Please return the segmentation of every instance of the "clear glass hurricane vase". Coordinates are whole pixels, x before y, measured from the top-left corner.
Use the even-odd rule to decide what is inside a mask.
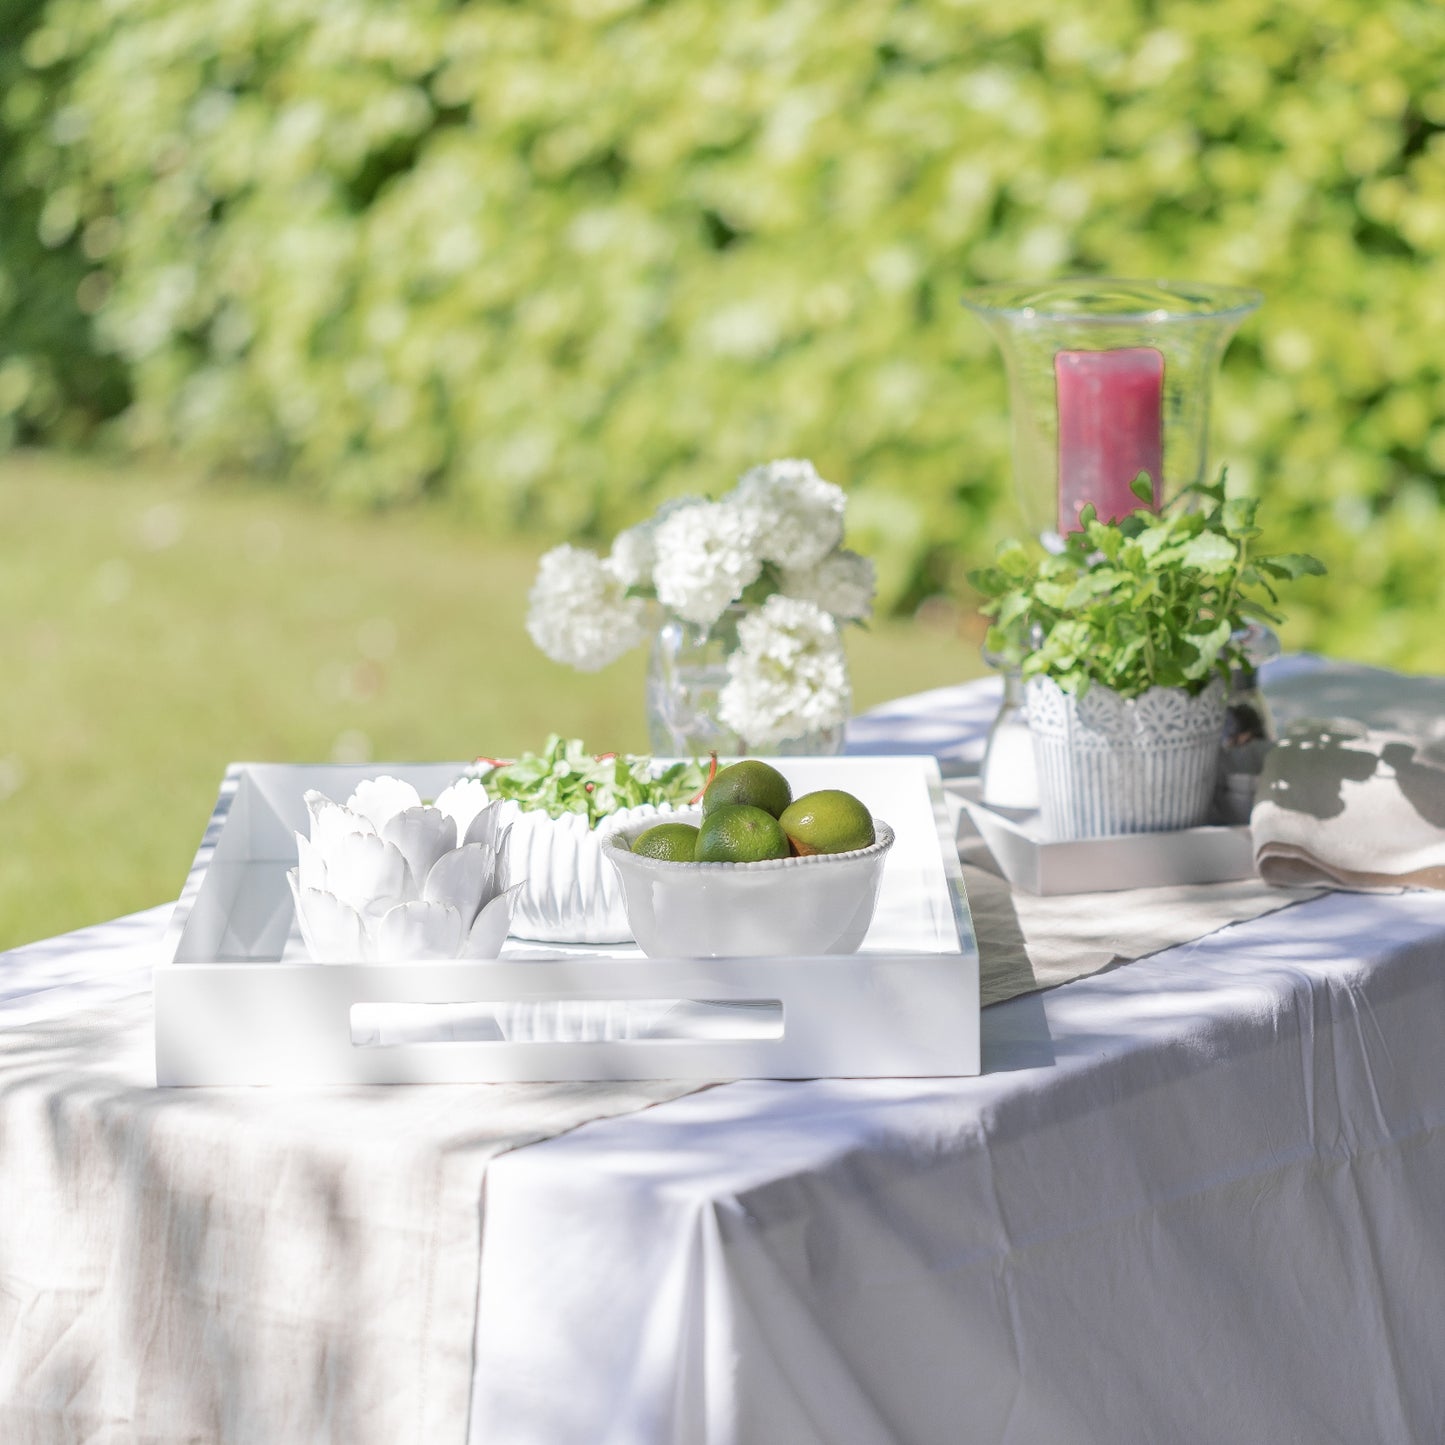
[[[1008,380],[1014,489],[1024,523],[1047,547],[1057,548],[1087,502],[1105,519],[1117,519],[1142,505],[1130,488],[1139,471],[1149,473],[1156,507],[1204,477],[1207,468],[1212,389],[1219,362],[1235,330],[1262,303],[1260,293],[1244,288],[1169,281],[1079,279],[984,286],[966,293],[962,302],[987,326],[1000,347]],[[1015,674],[1005,678],[1005,703],[993,728],[982,768],[984,793],[1025,807],[1038,783],[1021,751],[1006,746],[1025,714],[1015,701],[1021,679]]]
[[[1203,477],[1207,463],[1211,395],[1218,364],[1236,328],[1261,304],[1260,293],[1245,288],[1167,281],[1085,279],[983,286],[965,294],[964,303],[990,330],[1002,352],[1009,384],[1014,485],[1026,525],[1043,540],[1076,529],[1079,509],[1090,501],[1106,520],[1123,515],[1139,505],[1129,486],[1140,470],[1150,473],[1156,506]]]
[[[664,616],[653,638],[646,684],[646,707],[650,746],[654,755],[706,758],[713,750],[723,756],[760,755],[791,756],[836,754],[843,748],[843,726],[813,732],[764,749],[730,729],[719,718],[720,695],[728,680],[728,658],[738,645],[738,624],[751,610],[743,604],[732,604],[712,627],[704,627],[670,615]]]

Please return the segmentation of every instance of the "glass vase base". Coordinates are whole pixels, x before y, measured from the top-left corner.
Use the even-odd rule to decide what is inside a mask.
[[[646,683],[646,708],[650,748],[655,756],[706,758],[713,752],[729,757],[837,755],[842,749],[845,729],[841,724],[762,747],[735,732],[719,719],[721,693],[729,681],[728,656],[737,645],[737,623],[746,610],[734,606],[710,629],[672,619],[662,624],[654,638]]]

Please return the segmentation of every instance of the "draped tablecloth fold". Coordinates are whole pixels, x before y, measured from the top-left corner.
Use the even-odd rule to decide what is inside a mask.
[[[49,943],[3,956],[0,965],[0,1437],[6,1444],[282,1445],[326,1441],[358,1445],[431,1445],[464,1437],[469,1406],[485,1169],[497,1155],[594,1120],[690,1092],[696,1085],[641,1082],[292,1090],[155,1088],[149,968],[166,909],[73,935],[63,956]]]

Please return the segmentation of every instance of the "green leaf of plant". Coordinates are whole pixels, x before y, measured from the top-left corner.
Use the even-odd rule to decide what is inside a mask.
[[[1026,595],[1018,592],[1011,592],[1000,599],[997,610],[996,619],[999,627],[1006,627],[1026,615],[1029,609],[1030,601]]]
[[[995,566],[971,570],[965,575],[970,586],[987,597],[996,597],[1007,591],[1012,584],[1011,579],[1000,569]]]
[[[1054,609],[1066,608],[1073,589],[1067,582],[1039,581],[1034,588],[1034,594],[1045,606]]]
[[[1258,530],[1254,525],[1259,502],[1254,498],[1236,497],[1225,501],[1222,508],[1222,523],[1229,532],[1236,534],[1247,532],[1252,535],[1257,535]]]
[[[1133,545],[1137,548],[1140,561],[1151,562],[1156,559],[1162,550],[1178,540],[1177,529],[1173,518],[1168,521],[1149,526],[1140,532]],[[1139,566],[1138,561],[1132,565]],[[1129,554],[1126,549],[1125,558]]]
[[[1028,552],[1021,544],[1015,541],[1007,541],[999,547],[996,560],[998,569],[1009,578],[1016,579],[1026,576],[1032,565]]]
[[[1211,575],[1218,575],[1233,569],[1239,558],[1239,548],[1227,538],[1212,532],[1202,532],[1184,544],[1181,550],[1181,559],[1186,566],[1192,567]]]
[[[1125,576],[1115,569],[1107,567],[1097,567],[1081,577],[1070,592],[1064,606],[1069,609],[1076,609],[1084,606],[1092,599],[1112,593],[1125,581]]]
[[[1265,558],[1256,559],[1259,565],[1266,566],[1272,575],[1293,580],[1305,575],[1325,575],[1327,569],[1319,560],[1308,554],[1280,554]]]
[[[1211,671],[1221,652],[1229,643],[1233,630],[1229,621],[1224,619],[1202,635],[1196,634],[1191,639],[1198,653],[1197,661],[1185,670],[1192,679],[1201,678]]]
[[[1094,552],[1102,554],[1106,560],[1113,561],[1117,556],[1123,544],[1123,539],[1115,527],[1093,520],[1086,529],[1089,545]]]
[[[1281,614],[1251,599],[1241,604],[1238,610],[1240,617],[1249,620],[1257,620],[1279,625],[1284,620]]]

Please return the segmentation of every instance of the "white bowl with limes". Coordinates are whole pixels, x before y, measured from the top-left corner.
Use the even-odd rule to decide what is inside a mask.
[[[861,945],[872,919],[894,830],[874,817],[875,842],[858,850],[747,862],[677,862],[643,856],[630,851],[637,838],[659,820],[653,819],[608,830],[600,839],[603,855],[619,875],[629,927],[643,952],[653,957],[757,957],[773,955],[806,956],[852,953]],[[700,825],[703,815],[699,810],[679,810],[666,821]]]

